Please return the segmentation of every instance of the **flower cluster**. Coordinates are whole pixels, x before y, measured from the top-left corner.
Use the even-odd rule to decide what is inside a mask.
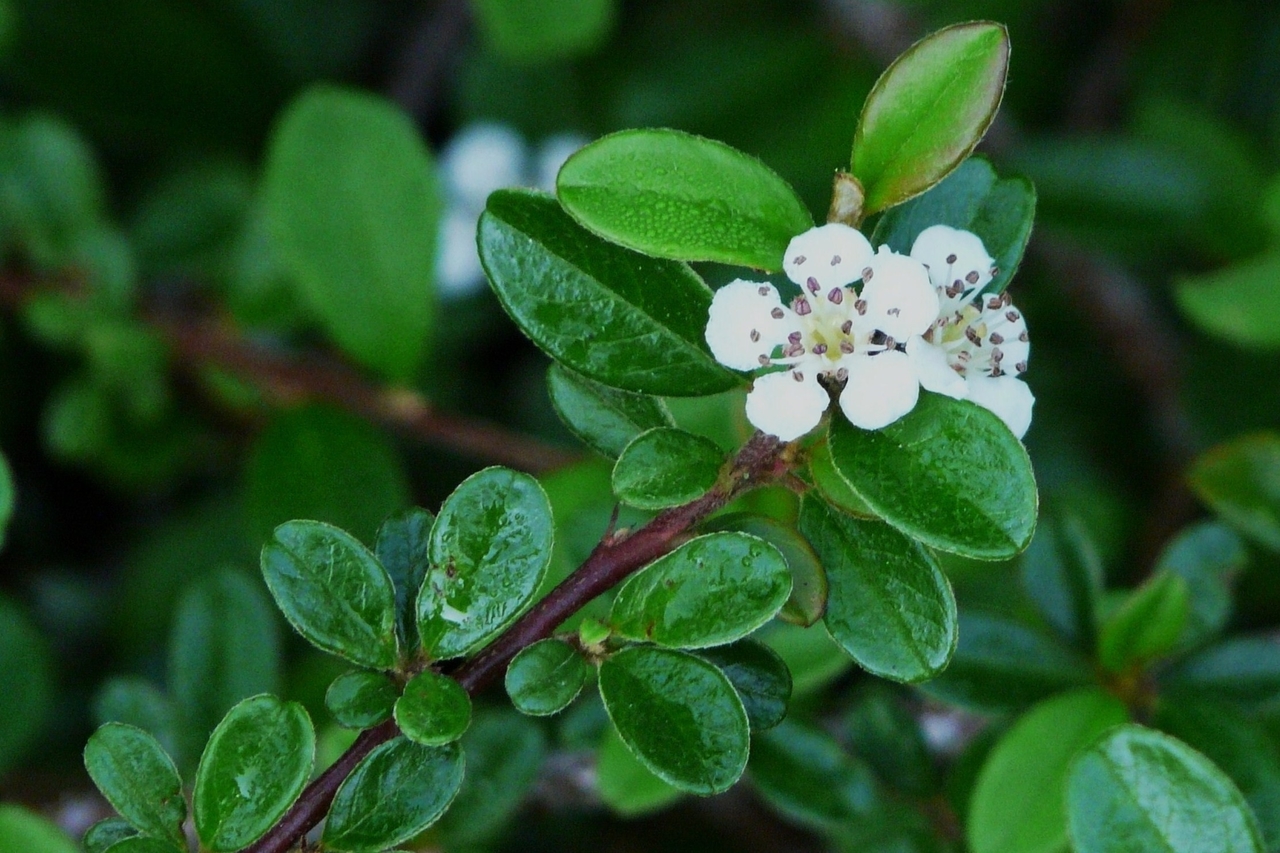
[[[705,338],[718,361],[735,370],[772,370],[757,377],[745,404],[748,418],[758,429],[790,442],[817,427],[835,391],[843,414],[856,426],[874,430],[892,423],[915,408],[920,388],[975,402],[995,412],[1020,438],[1029,426],[1034,397],[1017,375],[1026,369],[1029,347],[1025,322],[1006,295],[981,295],[995,273],[993,261],[976,235],[945,226],[932,226],[921,233],[907,256],[882,247],[876,252],[860,231],[832,222],[809,230],[790,241],[784,260],[784,271],[803,291],[786,306],[772,284],[737,280],[715,292]]]

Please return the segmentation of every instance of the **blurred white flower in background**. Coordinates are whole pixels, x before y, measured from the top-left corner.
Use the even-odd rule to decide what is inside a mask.
[[[472,294],[483,287],[484,278],[475,243],[476,225],[490,194],[499,189],[514,187],[531,187],[553,191],[556,175],[566,159],[589,141],[584,136],[570,133],[552,135],[531,148],[516,130],[505,124],[483,122],[469,125],[456,134],[440,154],[439,161],[447,206],[441,221],[437,258],[438,291],[442,299],[456,299]]]

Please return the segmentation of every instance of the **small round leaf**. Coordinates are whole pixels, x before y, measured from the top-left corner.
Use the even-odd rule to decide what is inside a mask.
[[[326,705],[340,725],[347,728],[362,729],[376,725],[391,717],[398,695],[395,685],[383,674],[362,670],[355,670],[342,674],[330,684],[325,697]]]
[[[571,645],[559,639],[545,639],[529,646],[519,652],[508,667],[505,679],[505,687],[516,709],[523,713],[535,716],[544,716],[557,713],[567,707],[580,692],[590,674],[590,666]]]
[[[437,746],[455,741],[463,735],[471,720],[471,700],[465,690],[452,678],[428,670],[419,674],[409,681],[394,708],[394,716],[399,727],[407,738],[425,746]]]
[[[715,443],[704,437],[669,427],[659,427],[642,432],[626,446],[617,460],[612,475],[613,489],[619,500],[628,505],[647,510],[656,510],[687,503],[703,495],[716,484],[725,454]]]

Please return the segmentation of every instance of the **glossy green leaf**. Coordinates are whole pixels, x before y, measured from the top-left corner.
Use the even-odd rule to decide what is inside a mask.
[[[666,405],[660,398],[628,392],[602,385],[575,373],[558,364],[554,364],[548,369],[547,378],[549,395],[553,406],[568,429],[584,442],[607,457],[616,458],[635,437],[649,429],[675,426]]]
[[[1280,849],[1280,749],[1262,725],[1230,706],[1211,700],[1190,700],[1179,696],[1175,701],[1161,702],[1155,720],[1155,725],[1199,751],[1230,777],[1244,796],[1257,820],[1267,850]]]
[[[836,468],[831,454],[829,441],[822,441],[812,449],[810,460],[810,472],[815,487],[828,503],[844,512],[859,518],[874,519],[879,518]]]
[[[761,162],[720,142],[669,129],[646,129],[617,132],[591,143],[569,158],[557,176],[557,195],[567,211],[588,229],[614,242],[652,256],[689,261],[715,261],[774,271],[781,269],[783,256],[790,239],[814,226],[810,214],[791,186]]]
[[[0,850],[16,853],[78,853],[77,845],[56,825],[44,818],[19,806],[10,804],[0,804]]]
[[[342,674],[331,683],[325,694],[325,704],[339,724],[347,728],[360,729],[372,727],[390,718],[399,695],[396,685],[384,674],[363,670],[355,670]]]
[[[3,546],[6,531],[13,512],[15,500],[15,492],[10,467],[5,457],[0,453],[0,546]]]
[[[264,177],[264,201],[273,242],[305,302],[340,346],[354,358],[392,380],[412,379],[425,352],[434,317],[433,283],[437,228],[441,205],[433,161],[412,121],[388,101],[371,95],[321,84],[306,91],[287,108],[271,135]]]
[[[86,853],[103,853],[114,844],[127,838],[135,837],[139,831],[121,817],[110,817],[93,824],[85,833],[82,844]]]
[[[874,674],[897,681],[921,681],[937,675],[947,664],[957,643],[957,613],[951,586],[932,556],[922,546],[882,522],[861,520],[837,512],[820,500],[807,496],[802,504],[799,527],[819,555],[827,572],[829,592],[824,624],[833,638],[860,666]]]
[[[1280,293],[1274,285],[1280,274],[1280,252],[1271,252],[1211,272],[1179,279],[1175,291],[1176,300],[1183,313],[1204,331],[1235,346],[1269,350],[1280,347]]]
[[[1087,689],[1058,696],[1040,704],[1023,716],[998,742],[981,770],[970,804],[966,835],[973,853],[1056,853],[1067,846],[1067,815],[1063,805],[1070,765],[1076,754],[1090,745],[1102,732],[1127,720],[1126,710],[1119,700],[1097,689]]]
[[[1170,853],[1261,853],[1263,849],[1257,826],[1240,791],[1207,758],[1172,737],[1133,724],[1117,728],[1078,757],[1072,767],[1066,795],[1073,849],[1079,853],[1119,853],[1123,851],[1158,850]]]
[[[878,516],[908,535],[932,547],[978,559],[997,560],[1013,557],[1028,545],[1035,527],[1038,501],[1034,476],[1025,449],[993,412],[969,402],[925,392],[912,412],[890,425],[877,431],[860,430],[843,418],[832,418],[830,435],[831,451],[837,470]]]
[[[183,797],[181,780],[172,761],[152,736],[137,728],[119,723],[108,723],[97,730],[89,739],[84,751],[84,762],[89,775],[103,795],[118,813],[145,834],[185,844],[181,826],[186,814],[186,802]]]
[[[919,723],[912,711],[898,695],[882,683],[871,683],[863,686],[843,719],[852,751],[865,760],[890,788],[925,798],[937,788],[938,775]]]
[[[281,655],[276,617],[259,582],[238,571],[220,570],[194,584],[179,602],[169,647],[168,686],[184,723],[191,729],[190,755],[195,756],[204,746],[205,739],[232,706],[250,696],[279,690]]]
[[[372,554],[350,534],[329,525],[312,521],[290,521],[277,527],[271,540],[263,548],[261,558],[262,572],[278,607],[298,632],[316,647],[370,668],[389,669],[397,662],[394,592],[390,578]]]
[[[1280,551],[1280,433],[1263,432],[1241,437],[1216,447],[1198,458],[1189,471],[1190,482],[1197,495],[1227,523],[1250,539],[1274,551]]]
[[[487,44],[497,53],[516,62],[526,62],[559,59],[588,52],[600,45],[611,29],[617,14],[617,0],[476,0],[473,7],[478,24]]]
[[[574,222],[550,196],[524,191],[500,191],[492,194],[477,229],[480,257],[493,288],[507,312],[528,337],[553,359],[599,383],[639,393],[673,396],[700,396],[730,389],[741,380],[718,364],[708,350],[703,336],[713,293],[684,263],[647,257],[599,239]]]
[[[658,427],[641,433],[628,443],[617,460],[612,477],[614,491],[620,501],[628,505],[647,510],[658,510],[687,503],[703,495],[715,485],[725,460],[723,451],[709,439],[670,427]]]
[[[546,737],[537,723],[512,712],[480,709],[461,743],[466,756],[466,770],[463,784],[451,807],[441,820],[436,830],[444,840],[446,848],[451,849],[490,842],[501,836],[506,824],[516,815],[523,800],[537,782],[547,751]]]
[[[443,503],[430,536],[429,556],[430,569],[417,596],[417,623],[424,650],[433,659],[446,659],[467,654],[501,631],[525,609],[540,586],[551,557],[554,527],[551,508],[546,494],[535,479],[522,473],[492,466],[467,478]]]
[[[697,648],[727,644],[752,632],[773,617],[789,598],[792,580],[780,551],[762,540],[742,533],[724,532],[696,537],[632,576],[618,589],[608,621],[616,636],[678,648]]]
[[[338,789],[329,812],[322,839],[326,846],[342,853],[377,853],[412,838],[440,818],[456,796],[462,784],[464,763],[462,749],[457,743],[434,747],[423,746],[401,736],[377,747],[364,758]]]
[[[604,803],[623,817],[632,817],[656,810],[668,805],[680,797],[682,792],[656,775],[638,759],[624,743],[614,727],[610,725],[596,755],[597,792]]]
[[[1185,530],[1166,546],[1159,558],[1156,570],[1180,576],[1188,585],[1190,606],[1179,643],[1180,648],[1194,647],[1220,633],[1229,620],[1232,609],[1232,582],[1245,568],[1249,559],[1247,548],[1238,535],[1220,523],[1208,521],[1195,524]]]
[[[782,658],[769,647],[755,640],[745,639],[730,645],[700,650],[697,655],[716,666],[730,681],[742,702],[753,732],[766,730],[778,725],[786,716],[792,690],[791,674]]]
[[[1280,640],[1271,634],[1233,637],[1197,652],[1183,660],[1161,675],[1161,682],[1170,689],[1188,691],[1248,706],[1265,705],[1280,699]]]
[[[1050,637],[1006,616],[966,610],[959,616],[959,642],[949,666],[939,677],[924,686],[925,691],[946,701],[981,710],[997,712],[1019,709],[1057,693],[1091,683],[1093,676],[1091,665],[1083,656]]]
[[[397,632],[402,645],[406,649],[416,647],[419,641],[415,613],[415,599],[429,568],[429,550],[430,534],[435,518],[428,510],[413,507],[386,519],[379,528],[375,543],[375,555],[391,579],[395,591]]]
[[[315,754],[315,734],[307,711],[297,702],[285,702],[266,694],[246,699],[235,706],[218,725],[208,741],[197,772],[192,801],[197,835],[208,850],[225,853],[242,849],[261,837],[296,800],[311,775]]]
[[[545,639],[522,649],[511,662],[505,675],[505,686],[515,708],[525,714],[540,716],[555,714],[567,707],[580,692],[590,675],[590,665],[569,643],[556,639]]]
[[[28,752],[48,725],[55,697],[53,657],[46,640],[24,610],[6,596],[0,593],[0,719],[5,722],[0,727],[0,774],[4,773]]]
[[[887,245],[896,252],[908,254],[919,234],[928,227],[941,224],[976,234],[994,261],[998,271],[983,292],[1002,292],[1008,285],[1019,266],[1031,233],[1035,214],[1036,196],[1034,186],[1024,178],[1000,178],[988,161],[980,157],[972,157],[964,162],[942,181],[923,194],[887,211],[878,222],[872,240],[874,245]]]
[[[813,625],[820,619],[825,611],[828,589],[825,571],[809,543],[793,527],[767,517],[743,513],[734,513],[714,518],[704,526],[708,531],[731,530],[755,536],[774,546],[783,556],[792,576],[792,593],[776,617],[790,623],[805,626]]]
[[[1003,94],[1008,67],[1009,43],[1007,31],[999,24],[979,21],[954,25],[932,33],[901,54],[880,77],[865,102],[854,139],[851,171],[863,185],[867,215],[893,206],[931,187],[957,167],[979,142],[994,118]]]
[[[124,723],[141,729],[152,735],[170,755],[176,756],[178,765],[193,764],[197,755],[186,756],[183,752],[183,747],[191,747],[197,750],[203,749],[203,743],[209,731],[199,732],[198,744],[193,737],[188,743],[181,736],[183,726],[172,698],[151,682],[139,677],[113,677],[104,682],[94,697],[93,706],[94,721],[99,725],[111,722]]]
[[[1084,652],[1092,652],[1097,638],[1097,608],[1103,589],[1103,566],[1087,530],[1079,519],[1070,515],[1052,515],[1041,519],[1031,542],[1021,560],[1021,574],[1023,585],[1029,597],[1046,620],[1062,637]]]
[[[458,740],[470,725],[472,708],[469,696],[456,680],[427,669],[409,681],[393,709],[396,722],[403,734],[411,740],[426,746],[438,746]]]
[[[636,646],[617,653],[602,663],[599,672],[600,691],[606,708],[624,743],[649,769],[666,782],[686,792],[707,796],[727,790],[741,775],[746,765],[749,746],[748,720],[743,705],[729,680],[714,666],[690,654],[670,649]]]
[[[1103,624],[1098,643],[1098,659],[1105,668],[1117,672],[1132,664],[1151,660],[1173,649],[1183,632],[1190,609],[1189,586],[1182,577],[1169,573],[1159,573],[1131,592]]]
[[[878,797],[874,778],[869,768],[855,757],[844,751],[834,739],[819,730],[787,720],[776,728],[754,738],[748,776],[766,801],[785,816],[801,824],[820,831],[833,831],[864,816],[876,806]]]

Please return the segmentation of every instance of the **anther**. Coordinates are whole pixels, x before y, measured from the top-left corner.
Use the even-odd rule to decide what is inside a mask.
[[[757,329],[752,329],[750,333],[750,338],[752,342],[758,342],[760,339],[760,334]]]
[[[826,353],[828,348],[826,344],[819,343],[813,346],[812,350],[813,354],[817,355],[821,355]]]
[[[1019,335],[1019,341],[1026,343],[1029,339],[1028,332],[1024,329]]]
[[[851,342],[847,341],[842,341],[840,344],[840,349],[842,353],[847,354],[852,354],[855,350],[854,346]]]
[[[992,366],[990,373],[990,377],[997,378],[1006,374],[1005,373],[998,364]]]
[[[1011,311],[1006,312],[1005,317],[1010,322],[1015,322],[1020,319],[1020,315],[1015,311],[1011,310]]]
[[[969,272],[965,277],[966,281],[971,284],[976,284],[980,278],[978,271],[974,270]]]
[[[993,265],[990,270],[990,274],[993,278],[999,275],[999,270],[998,266]]]
[[[955,254],[951,254],[947,256],[946,261],[949,264],[953,264],[957,261],[957,257]]]
[[[992,362],[997,364],[1002,361],[1004,355],[1002,351],[998,347],[992,349],[991,355]]]
[[[816,278],[814,277],[808,277],[806,284],[811,293],[816,294],[818,293],[820,286]]]
[[[788,335],[788,341],[793,344],[796,344],[800,343],[802,336],[800,331],[794,331]]]
[[[833,304],[841,304],[843,300],[843,289],[838,287],[832,289],[828,294],[828,300]]]
[[[1012,299],[1010,294],[1007,291],[1001,294],[1002,304],[1006,306],[1011,305]]]
[[[802,372],[798,371],[793,371],[792,374],[793,379],[798,382],[802,382],[804,377]]]
[[[841,256],[837,255],[832,257],[830,266],[834,267],[838,265],[842,262]]]
[[[798,266],[803,264],[807,259],[805,255],[798,255],[793,260],[793,264]]]
[[[841,333],[846,335],[850,333],[852,328],[853,324],[851,320],[847,320],[841,325],[840,329]]]
[[[886,311],[886,314],[890,316],[900,316],[900,308],[894,307]]]
[[[810,314],[812,309],[807,300],[803,297],[797,297],[793,305],[793,309],[797,315],[804,316]]]
[[[965,335],[968,340],[976,346],[981,346],[982,342],[980,337],[971,325],[965,329]]]
[[[1003,306],[1002,300],[1000,296],[991,296],[987,302],[987,309],[992,310],[996,310]]]
[[[952,285],[947,287],[944,292],[948,298],[954,298],[960,295],[963,289],[958,281]]]
[[[759,363],[763,366],[768,366],[770,363],[770,359],[766,354],[762,354],[758,356]]]
[[[872,278],[874,272],[872,268],[868,266],[862,270],[861,277],[864,282],[869,282]]]
[[[1003,336],[998,333],[994,332],[989,335],[989,340],[991,344],[997,345],[1002,344],[1004,340]]]
[[[771,287],[767,285],[765,285],[758,288],[758,294],[761,296],[766,296],[766,297],[770,295]]]
[[[1015,364],[1015,368],[1016,372],[1021,373],[1025,372],[1028,366],[1026,361],[1021,361]]]
[[[854,302],[854,306],[859,315],[865,315],[867,310],[867,302],[863,299],[859,299]]]
[[[892,350],[897,347],[897,343],[894,338],[886,335],[884,342],[884,347],[886,351]]]
[[[775,319],[781,319],[785,316],[783,309],[779,307],[775,307],[771,312],[771,316]]]

